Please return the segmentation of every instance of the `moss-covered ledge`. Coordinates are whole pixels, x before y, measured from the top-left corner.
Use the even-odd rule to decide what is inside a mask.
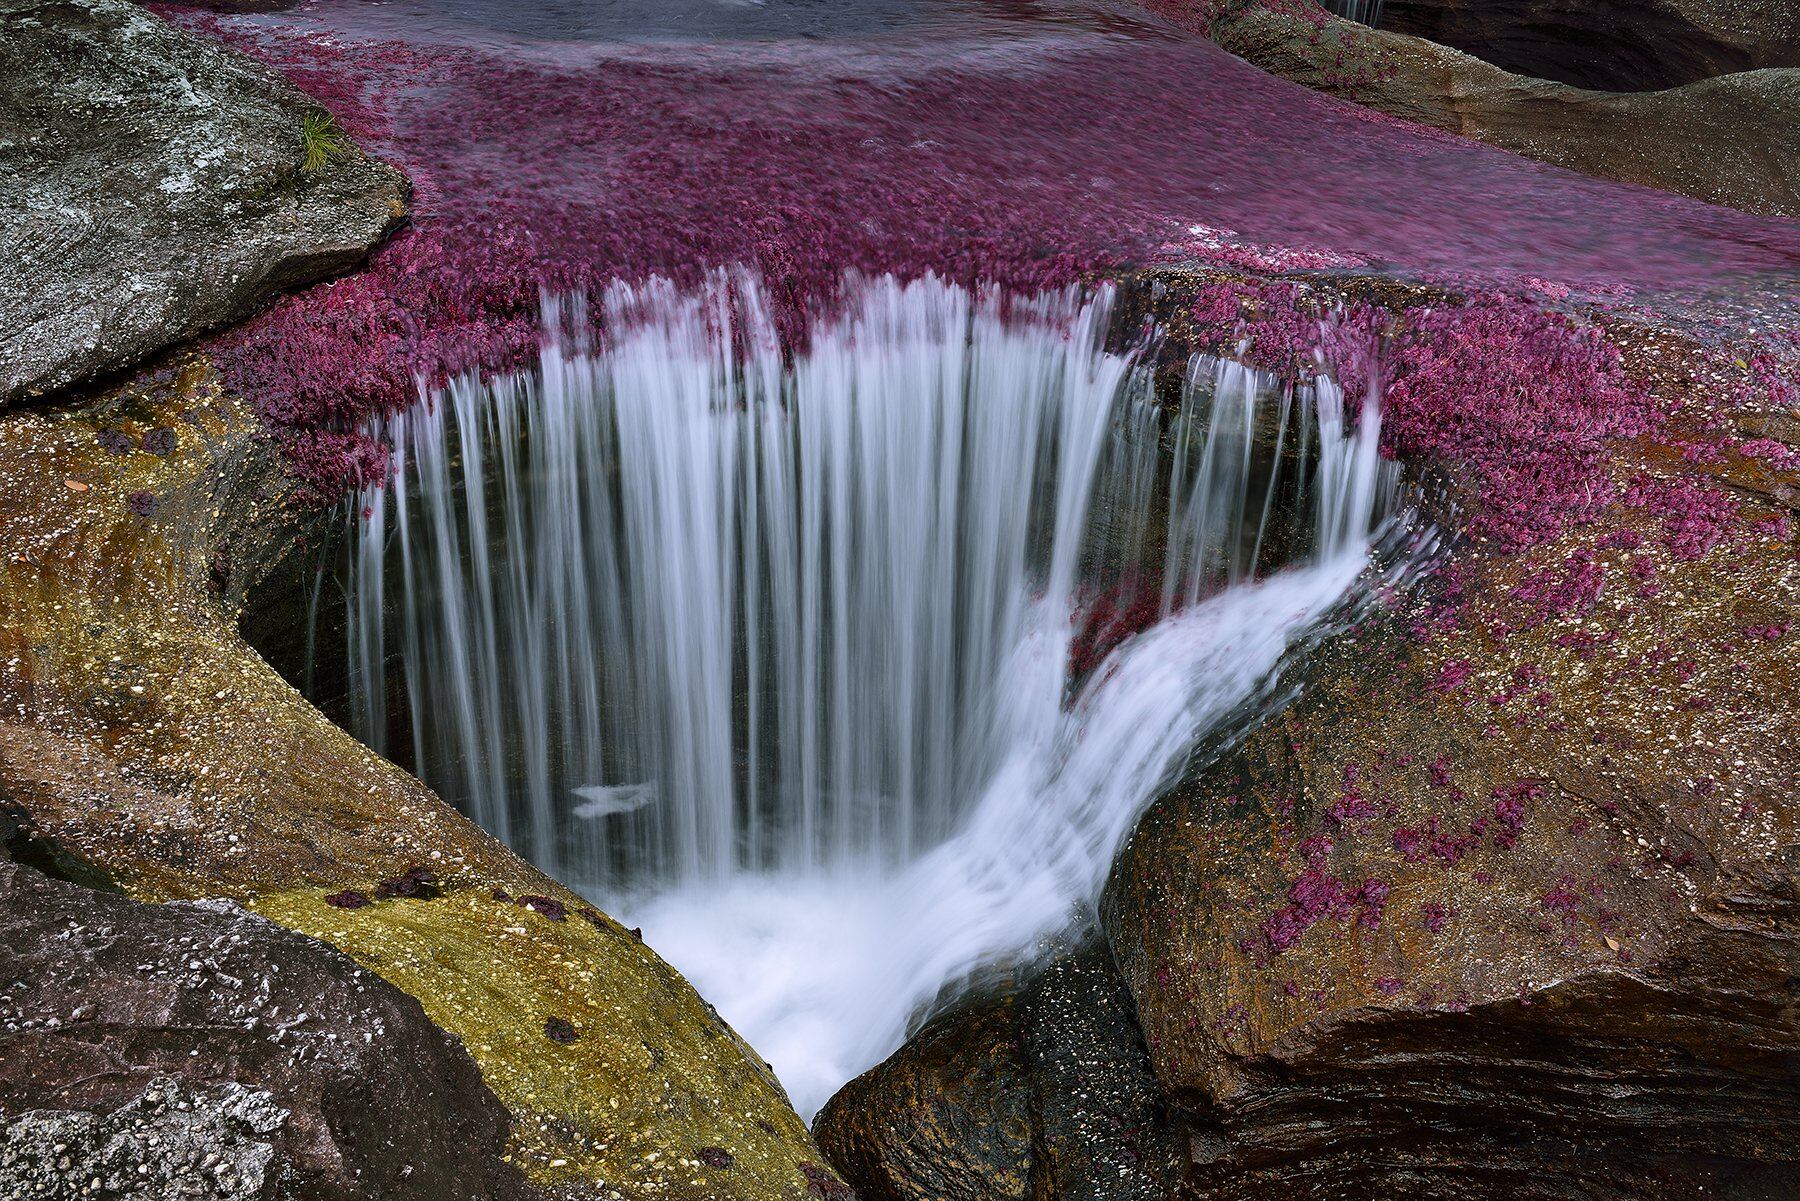
[[[818,1163],[818,1152],[770,1072],[675,971],[630,933],[533,869],[409,777],[329,723],[239,639],[235,602],[306,524],[275,447],[246,403],[223,393],[206,358],[188,354],[77,407],[14,412],[0,417],[0,798],[40,836],[142,900],[227,896],[285,926],[328,941],[419,1000],[432,1020],[461,1039],[515,1120],[510,1156],[540,1185],[571,1196],[690,1198],[803,1198],[841,1187]]]

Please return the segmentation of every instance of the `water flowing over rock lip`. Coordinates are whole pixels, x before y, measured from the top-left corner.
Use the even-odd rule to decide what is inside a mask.
[[[586,310],[587,298],[549,298],[544,361],[529,375],[459,380],[387,422],[395,475],[353,505],[350,647],[353,729],[379,750],[392,718],[390,646],[403,658],[411,748],[421,777],[544,869],[639,924],[761,1050],[805,1109],[897,1045],[910,1019],[992,961],[1024,956],[1090,905],[1129,825],[1195,745],[1261,712],[1290,653],[1375,585],[1363,578],[1370,531],[1395,509],[1395,466],[1379,460],[1380,396],[1349,401],[1329,378],[1306,384],[1196,356],[1166,423],[1143,368],[1103,347],[1111,296],[974,294],[939,280],[858,282],[841,321],[816,330],[809,349],[785,361],[756,281],[719,274],[702,290],[616,284],[592,304],[608,313],[603,343],[566,336],[560,319]],[[1141,592],[1148,607],[1076,652],[1089,605]],[[1378,578],[1400,587],[1405,554]],[[628,790],[636,803],[588,812]]]
[[[482,48],[360,39],[315,12],[262,20],[187,13],[177,18],[260,53],[330,104],[360,139],[407,166],[418,186],[418,222],[359,277],[325,295],[292,297],[220,344],[228,374],[290,438],[297,463],[331,493],[371,468],[345,430],[411,399],[416,377],[437,383],[462,370],[515,370],[536,354],[539,287],[589,289],[664,272],[688,282],[705,270],[738,263],[765,276],[776,294],[784,338],[799,343],[846,270],[914,276],[927,271],[1031,291],[1160,261],[1266,270],[1375,269],[1469,288],[1497,286],[1554,303],[1640,304],[1682,315],[1697,329],[1721,316],[1738,329],[1769,306],[1800,263],[1800,228],[1543,167],[1460,139],[1389,121],[1269,77],[1186,34],[1073,43],[1060,34],[1022,70],[1007,57],[873,79],[867,52],[808,46],[801,67],[771,60],[768,49],[659,47],[570,68]],[[522,104],[538,115],[526,126],[512,117]]]

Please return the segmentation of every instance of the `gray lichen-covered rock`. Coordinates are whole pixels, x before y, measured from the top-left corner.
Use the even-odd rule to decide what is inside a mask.
[[[419,1004],[339,952],[223,902],[148,904],[52,878],[0,855],[0,1198],[157,1197],[526,1201],[537,1194],[504,1158],[509,1119],[460,1043],[428,1021]]]
[[[168,1077],[149,1084],[142,1095],[106,1115],[77,1110],[31,1110],[6,1120],[0,1131],[0,1181],[8,1181],[9,1196],[35,1201],[95,1194],[127,1201],[156,1201],[177,1197],[206,1201],[261,1201],[274,1196],[273,1148],[267,1140],[289,1116],[266,1093],[231,1084],[195,1092]]]
[[[403,181],[397,172],[358,153],[318,107],[290,85],[241,54],[187,35],[126,0],[0,0],[0,316],[0,405],[121,368],[153,350],[241,316],[276,290],[339,271],[358,261],[405,213]]]

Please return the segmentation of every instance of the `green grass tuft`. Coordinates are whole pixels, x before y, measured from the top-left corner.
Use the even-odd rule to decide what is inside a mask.
[[[351,147],[349,139],[330,114],[320,110],[306,112],[302,125],[303,173],[312,173],[323,169],[330,160],[348,153]]]

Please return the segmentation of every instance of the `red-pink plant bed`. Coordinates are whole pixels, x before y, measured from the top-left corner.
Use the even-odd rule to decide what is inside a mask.
[[[1434,451],[1473,440],[1481,471],[1533,475],[1492,518],[1503,538],[1533,540],[1540,508],[1569,502],[1569,482],[1513,461],[1514,437],[1480,433],[1498,401],[1503,425],[1534,419],[1518,407],[1555,406],[1553,425],[1585,446],[1642,420],[1589,351],[1533,324],[1537,302],[1651,306],[1715,337],[1733,336],[1800,271],[1800,228],[1629,186],[1592,180],[1459,139],[1384,121],[1260,72],[1174,26],[1097,19],[1018,23],[1018,34],[984,39],[909,29],[878,38],[624,45],[506,38],[396,40],[355,29],[357,4],[268,15],[223,16],[166,8],[164,14],[264,57],[332,110],[364,147],[403,166],[416,185],[414,222],[356,276],[288,297],[220,341],[229,382],[255,399],[322,496],[380,471],[380,454],[350,432],[365,415],[408,402],[417,379],[524,365],[537,348],[539,289],[581,288],[658,273],[685,280],[727,264],[758,270],[779,304],[783,333],[798,343],[813,312],[831,304],[845,272],[942,275],[1021,288],[1053,286],[1153,264],[1195,262],[1266,271],[1359,269],[1532,298],[1531,310],[1500,298],[1471,313],[1432,315],[1416,326],[1390,446]],[[1433,381],[1463,378],[1494,344],[1519,348],[1484,394],[1460,399]],[[1522,398],[1508,381],[1565,361],[1583,386]],[[1446,411],[1415,401],[1409,387],[1449,401]]]

